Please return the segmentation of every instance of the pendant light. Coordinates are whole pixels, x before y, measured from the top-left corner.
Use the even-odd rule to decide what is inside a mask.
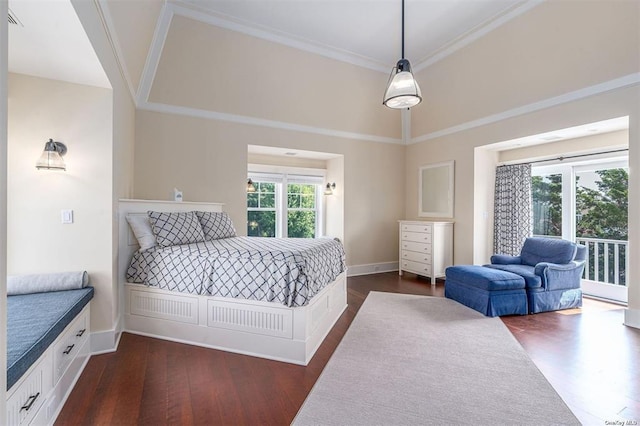
[[[396,66],[392,69],[384,96],[383,103],[387,107],[395,109],[400,109],[409,108],[419,104],[422,100],[421,92],[419,86],[412,73],[410,63],[404,56],[404,0],[402,0],[402,58],[397,62]]]

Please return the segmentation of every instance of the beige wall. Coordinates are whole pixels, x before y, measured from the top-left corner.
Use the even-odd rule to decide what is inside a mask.
[[[640,2],[623,0],[619,1],[546,1],[524,14],[519,16],[437,63],[419,72],[417,78],[427,101],[412,110],[412,137],[416,137],[518,107],[547,99],[637,72],[640,61],[639,35],[640,21]],[[524,132],[514,136],[527,136]]]
[[[267,155],[263,154],[257,154],[249,152],[248,155],[248,164],[257,164],[275,166],[294,167],[320,169],[327,169],[327,162],[323,160],[296,157],[292,156]]]
[[[121,71],[118,60],[115,55],[111,39],[104,29],[102,14],[99,9],[99,2],[88,2],[80,0],[71,0],[74,8],[112,86],[112,110],[103,119],[108,123],[110,130],[110,142],[111,148],[109,162],[112,191],[108,194],[111,238],[109,242],[111,269],[110,293],[103,295],[104,303],[97,309],[110,309],[111,317],[98,321],[92,320],[92,331],[108,331],[104,335],[104,339],[92,339],[92,347],[96,346],[98,350],[107,350],[115,346],[117,337],[120,309],[119,305],[120,295],[117,277],[118,255],[118,231],[116,214],[119,198],[130,198],[133,194],[133,152],[135,132],[135,106],[126,82]],[[92,303],[93,307],[99,303]]]
[[[489,263],[491,254],[493,253],[493,246],[494,238],[493,233],[494,211],[495,177],[495,171],[498,159],[498,152],[488,150],[480,147],[474,149],[474,164],[473,168],[474,176],[473,199],[473,227],[474,231],[473,242],[473,264],[482,264]]]
[[[484,146],[518,137],[546,132],[550,130],[566,128],[578,124],[586,124],[614,117],[638,114],[638,100],[640,89],[637,85],[625,89],[621,89],[560,105],[495,123],[408,146],[405,154],[406,168],[406,186],[405,213],[408,218],[417,218],[418,187],[417,182],[418,168],[422,165],[455,159],[455,206],[454,261],[458,264],[472,263],[477,259],[487,259],[491,253],[474,253],[476,235],[484,235],[486,231],[475,229],[481,223],[474,218],[476,196],[486,197],[487,193],[477,194],[467,188],[493,187],[494,170],[475,170],[475,149]],[[637,179],[632,170],[630,180]],[[630,145],[638,142],[631,138]],[[630,191],[630,201],[634,194]]]
[[[327,169],[326,182],[331,183],[335,183],[336,187],[331,196],[325,196],[326,212],[326,224],[325,235],[333,237],[337,237],[344,241],[345,230],[344,225],[345,220],[344,213],[345,198],[344,195],[345,172],[344,167],[345,162],[343,156],[327,160]]]
[[[170,199],[174,186],[183,190],[185,200],[223,202],[235,224],[246,224],[247,145],[259,145],[333,153],[344,156],[344,178],[340,176],[338,160],[328,168],[328,178],[336,180],[338,200],[341,195],[344,201],[344,237],[349,266],[382,262],[397,261],[397,221],[403,216],[404,184],[404,147],[400,145],[357,141],[225,122],[143,111],[138,111],[136,119],[135,174],[135,198]],[[239,232],[245,231],[243,226],[236,226]]]
[[[532,161],[539,159],[547,159],[557,157],[561,155],[566,156],[602,152],[608,150],[624,149],[629,147],[629,130],[624,130],[555,142],[507,150],[499,152],[499,162],[502,163],[514,162],[523,160]],[[625,155],[624,152],[619,155]]]
[[[174,105],[328,129],[401,139],[400,112],[383,107],[381,97],[387,78],[385,74],[365,69],[310,53],[174,15],[150,95],[150,102]]]
[[[95,302],[91,311],[93,323],[110,325],[112,321],[111,305],[112,273],[111,269],[112,177],[112,94],[110,90],[14,74],[9,75],[9,88],[8,217],[8,274],[19,274],[88,270],[95,292]],[[66,173],[35,169],[35,162],[41,154],[48,138],[65,143],[69,151],[64,158],[67,168]],[[74,224],[61,224],[61,209],[73,209]]]

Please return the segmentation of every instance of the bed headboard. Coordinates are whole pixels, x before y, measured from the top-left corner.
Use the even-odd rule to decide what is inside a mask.
[[[147,211],[174,212],[202,211],[215,212],[221,212],[224,204],[220,203],[198,202],[182,202],[150,200],[120,199],[118,210],[118,228],[119,236],[118,259],[118,280],[119,284],[126,282],[126,271],[133,254],[139,247],[126,219],[126,216],[130,214],[138,214],[147,215]]]

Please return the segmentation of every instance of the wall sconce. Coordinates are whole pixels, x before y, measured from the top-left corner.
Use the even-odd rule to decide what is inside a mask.
[[[248,193],[252,193],[256,192],[256,189],[251,179],[249,178],[247,182],[247,186],[246,191]]]
[[[67,148],[65,144],[49,139],[49,141],[45,143],[44,151],[36,163],[36,169],[59,170],[66,171],[66,166],[62,156],[66,154]]]
[[[326,188],[324,192],[324,195],[333,195],[333,190],[335,190],[336,186],[335,182],[333,183],[327,183]]]

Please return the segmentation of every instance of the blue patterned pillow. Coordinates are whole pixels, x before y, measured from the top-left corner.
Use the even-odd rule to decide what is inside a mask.
[[[224,238],[235,237],[237,234],[232,222],[230,218],[226,212],[209,212],[195,211],[196,214],[202,226],[206,241]]]
[[[163,212],[148,211],[149,219],[158,244],[162,247],[200,242],[205,240],[202,227],[197,217],[194,212],[173,212],[169,213]]]

